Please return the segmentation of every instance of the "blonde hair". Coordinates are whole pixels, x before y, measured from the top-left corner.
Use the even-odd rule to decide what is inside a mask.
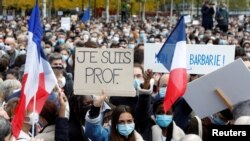
[[[22,86],[20,81],[14,79],[12,80],[6,80],[2,83],[1,84],[3,89],[3,93],[5,97],[6,97],[10,96],[13,92],[14,90],[21,89]]]

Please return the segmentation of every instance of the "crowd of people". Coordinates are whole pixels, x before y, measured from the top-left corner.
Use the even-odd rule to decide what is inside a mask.
[[[245,101],[235,105],[233,111],[226,109],[202,119],[199,118],[185,100],[184,98],[180,97],[166,113],[163,108],[163,101],[168,83],[169,74],[152,72],[150,69],[144,70],[144,47],[145,43],[164,43],[167,38],[175,26],[171,22],[170,17],[148,17],[145,22],[137,18],[130,18],[126,21],[111,21],[107,23],[102,18],[96,19],[92,19],[84,24],[81,20],[71,20],[71,28],[68,32],[61,28],[60,21],[60,17],[52,19],[42,19],[43,30],[44,30],[41,46],[53,70],[58,82],[61,92],[58,88],[54,88],[39,115],[30,111],[26,112],[22,130],[17,140],[28,141],[32,140],[59,141],[131,141],[204,141],[208,140],[208,132],[207,127],[214,124],[219,125],[248,124],[250,120],[249,101]],[[134,49],[134,75],[134,84],[132,84],[137,92],[136,97],[117,97],[113,96],[109,97],[105,91],[100,91],[100,96],[84,95],[74,95],[73,84],[74,80],[75,48],[82,48],[80,47],[97,48],[109,48]],[[7,141],[12,140],[12,129],[11,122],[15,114],[15,109],[20,98],[21,89],[27,50],[28,40],[28,17],[19,17],[14,20],[0,19],[0,116],[0,141]],[[235,45],[235,59],[240,58],[247,62],[250,58],[250,19],[246,15],[243,20],[235,16],[229,16],[225,4],[215,5],[209,1],[205,0],[202,10],[202,16],[194,18],[200,23],[195,25],[188,23],[186,25],[186,38],[187,44],[230,45]],[[34,139],[31,135],[32,123],[37,118]],[[201,76],[190,74],[187,79],[191,82]]]

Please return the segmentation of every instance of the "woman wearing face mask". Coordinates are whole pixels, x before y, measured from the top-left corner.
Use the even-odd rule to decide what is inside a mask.
[[[157,100],[153,103],[153,108],[154,109],[150,110],[151,106],[151,95],[153,92],[153,87],[150,83],[150,79],[152,78],[153,74],[152,70],[147,70],[144,75],[144,83],[141,85],[141,89],[139,89],[139,97],[138,102],[136,108],[135,117],[137,126],[136,130],[142,135],[144,140],[151,141],[163,141],[180,140],[185,134],[183,130],[179,127],[176,124],[173,120],[174,115],[173,112],[172,108],[165,112],[163,108],[163,98],[161,98]],[[150,112],[148,111],[153,111],[153,115],[152,116]]]
[[[102,115],[100,112],[100,107],[101,107],[106,96],[105,97],[104,91],[101,96],[95,98],[93,105],[93,106],[86,116],[85,130],[85,134],[89,137],[89,139],[96,141],[102,141],[100,140],[107,141],[143,141],[141,135],[137,133],[134,129],[135,127],[134,118],[132,114],[132,110],[129,106],[121,105],[117,106],[112,113],[111,126],[110,128],[104,128],[102,125]]]

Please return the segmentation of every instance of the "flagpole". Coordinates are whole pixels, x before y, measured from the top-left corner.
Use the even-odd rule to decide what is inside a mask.
[[[36,94],[34,95],[33,104],[33,112],[31,113],[32,115],[32,138],[34,138],[35,132],[35,119],[34,121],[35,118],[33,117],[37,115],[35,115],[36,111]],[[38,0],[36,0],[36,5],[35,6],[39,5],[38,4]],[[39,17],[40,19],[40,14]],[[36,116],[36,118],[37,118],[37,117]]]
[[[34,138],[35,130],[35,122],[34,118],[36,111],[36,94],[35,93],[34,98],[33,102],[34,100],[33,104],[34,102],[33,107],[33,112],[32,115],[33,113],[32,118],[33,118],[32,121],[32,138]]]

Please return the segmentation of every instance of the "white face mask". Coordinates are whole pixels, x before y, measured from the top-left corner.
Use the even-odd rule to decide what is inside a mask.
[[[119,42],[119,37],[115,36],[113,37],[113,41],[118,42]]]
[[[23,122],[30,125],[38,123],[39,119],[39,114],[38,113],[34,113],[34,112],[30,114],[26,117],[30,120],[29,121],[25,121]]]
[[[248,53],[250,52],[246,53],[246,57],[247,55],[250,59],[250,53]]]
[[[45,48],[44,52],[46,53],[44,54],[50,54],[51,52],[51,48]]]
[[[89,36],[85,34],[84,36],[83,34],[83,39],[85,42],[89,40]]]
[[[67,60],[69,56],[67,55],[62,55],[62,58],[65,62]]]
[[[98,39],[98,44],[101,44],[103,41],[103,39]]]
[[[21,50],[20,52],[19,50],[19,55],[26,54],[26,51],[25,50]]]
[[[62,81],[59,83],[59,87],[62,88],[65,86],[66,82],[66,78],[65,77],[61,77],[59,81]]]
[[[97,38],[95,37],[91,37],[91,39],[89,39],[93,42],[96,42],[97,40]]]
[[[12,48],[8,45],[5,45],[5,49],[4,47],[5,51],[10,51],[11,49]]]

